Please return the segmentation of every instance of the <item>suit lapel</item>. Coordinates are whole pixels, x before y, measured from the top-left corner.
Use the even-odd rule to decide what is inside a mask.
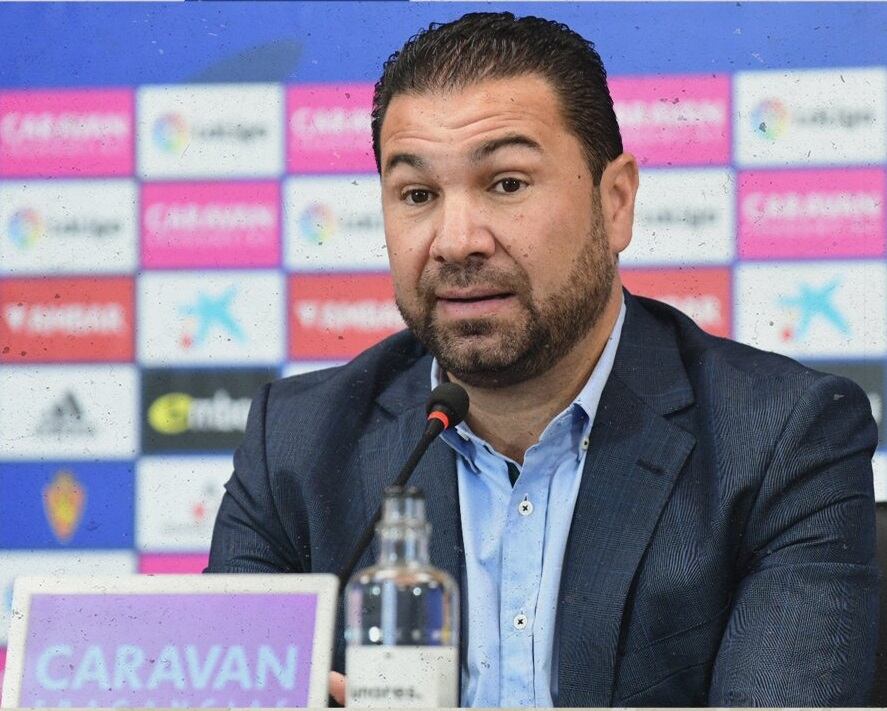
[[[691,405],[693,398],[673,337],[626,293],[628,311],[614,366],[601,398],[594,424],[564,558],[557,619],[558,691],[556,702],[559,706],[610,706],[620,630],[625,606],[636,571],[676,479],[695,443],[694,436],[667,420],[666,415]]]

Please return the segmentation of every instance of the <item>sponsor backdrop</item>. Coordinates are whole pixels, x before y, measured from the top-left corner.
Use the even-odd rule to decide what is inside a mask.
[[[392,299],[369,126],[372,86],[384,58],[420,27],[479,7],[472,5],[222,3],[207,12],[204,5],[6,5],[0,11],[0,266],[0,661],[2,665],[12,581],[20,573],[197,572],[205,565],[213,521],[253,394],[268,380],[339,363],[403,326]],[[563,20],[596,42],[606,63],[626,146],[643,165],[634,242],[620,262],[627,288],[672,303],[704,328],[853,378],[867,390],[881,427],[887,356],[887,261],[885,257],[885,170],[887,166],[887,73],[880,30],[887,21],[885,5],[601,4],[575,6],[520,4],[509,9]],[[878,452],[875,471],[885,473],[884,456]]]

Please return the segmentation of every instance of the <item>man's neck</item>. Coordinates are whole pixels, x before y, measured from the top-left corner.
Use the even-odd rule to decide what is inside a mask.
[[[468,385],[449,375],[450,379],[463,385],[468,393],[471,404],[467,421],[473,432],[487,441],[495,450],[521,464],[526,450],[538,441],[542,433],[551,420],[574,400],[590,377],[604,349],[618,318],[622,302],[621,288],[615,290],[597,324],[559,361],[547,371],[532,379],[505,388],[481,388]]]

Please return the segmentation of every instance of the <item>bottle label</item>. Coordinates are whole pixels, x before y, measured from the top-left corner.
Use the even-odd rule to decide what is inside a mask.
[[[411,707],[442,708],[458,707],[458,651],[456,647],[420,646],[354,645],[346,649],[347,696],[346,707],[376,707],[405,708]]]

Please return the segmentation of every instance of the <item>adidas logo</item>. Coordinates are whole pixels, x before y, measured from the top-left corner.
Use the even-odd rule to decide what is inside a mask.
[[[37,430],[40,435],[66,436],[77,435],[95,435],[95,429],[91,423],[84,418],[83,410],[73,392],[67,390],[60,400],[53,405],[44,413]]]

